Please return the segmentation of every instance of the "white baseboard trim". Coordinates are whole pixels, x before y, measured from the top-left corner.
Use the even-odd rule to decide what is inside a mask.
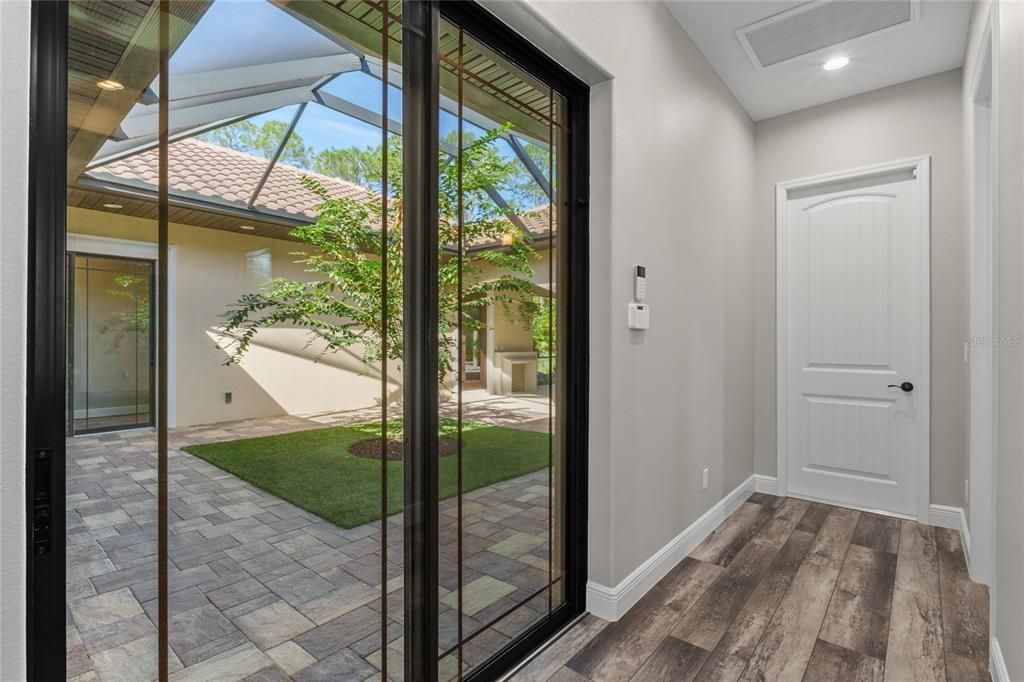
[[[969,528],[964,508],[933,504],[929,507],[929,523],[934,526],[956,530],[960,533],[963,548],[966,562],[971,579],[975,581],[974,570],[972,566],[971,541]]]
[[[587,610],[593,614],[608,621],[615,621],[620,618],[674,567],[679,563],[755,491],[755,477],[751,476],[712,507],[686,529],[654,554],[617,585],[610,587],[591,581],[587,584]]]
[[[990,640],[990,670],[994,682],[1012,682],[997,638],[993,636]]]
[[[778,487],[777,482],[777,478],[773,476],[754,474],[752,478],[754,479],[754,492],[763,493],[773,495],[778,495],[777,491]]]
[[[951,529],[960,530],[963,523],[964,512],[962,508],[943,505],[932,504],[929,508],[929,516],[928,523],[934,526]]]

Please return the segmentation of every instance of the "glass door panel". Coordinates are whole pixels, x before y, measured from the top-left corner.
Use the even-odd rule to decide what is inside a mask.
[[[158,1],[121,5],[74,2],[71,7],[71,44],[69,221],[75,233],[68,244],[101,245],[112,253],[146,252],[149,260],[81,253],[72,255],[68,310],[74,435],[68,442],[67,602],[70,618],[67,674],[116,679],[351,679],[402,678],[403,570],[401,131],[400,64],[401,4],[237,1],[191,2],[171,2],[164,18]],[[129,426],[144,429],[89,438],[82,432]],[[157,325],[161,304],[167,311],[163,332]],[[159,391],[153,368],[167,372]]]
[[[248,35],[246,49],[233,52],[231,69],[246,76],[244,93],[228,81],[211,97],[239,107],[248,97],[247,116],[196,136],[202,166],[169,175],[172,197],[196,190],[200,170],[216,204],[239,194],[247,211],[200,228],[172,221],[169,238],[179,254],[177,391],[187,406],[170,434],[169,653],[196,675],[238,681],[256,673],[296,679],[367,679],[375,676],[400,677],[402,544],[394,516],[402,510],[401,307],[401,243],[393,237],[403,195],[393,169],[401,164],[400,135],[391,136],[395,151],[387,154],[389,106],[383,68],[400,50],[400,22],[375,3],[264,3],[215,1],[190,34],[192,52],[179,73],[171,61],[169,128],[185,131],[206,104],[176,97],[178,82],[217,83],[220,25]],[[267,117],[259,100],[284,98],[286,115]],[[378,78],[340,79],[370,63],[379,65]],[[359,99],[376,101],[376,113],[354,103]]]
[[[439,42],[441,64],[439,266],[439,356],[442,360],[439,439],[455,442],[454,454],[440,463],[440,671],[442,679],[458,679],[473,672],[564,603],[562,551],[554,548],[563,541],[563,482],[558,334],[560,257],[558,221],[561,203],[560,148],[567,124],[562,97],[458,26],[442,21]]]
[[[402,679],[407,666],[452,680],[475,674],[566,605],[567,478],[565,346],[568,107],[561,94],[455,23],[443,21],[438,42],[438,90],[420,60],[403,70],[403,44],[423,46],[422,18],[440,10],[435,3],[228,0],[118,3],[72,1],[68,6],[68,121],[66,357],[66,674],[69,679]],[[404,173],[433,178],[432,124],[439,128],[438,182],[420,181],[406,207]],[[432,278],[407,285],[437,261],[437,301]],[[422,340],[406,355],[403,334]],[[436,304],[438,328],[422,322]],[[438,459],[421,457],[436,439]]]
[[[154,373],[157,365],[158,256],[155,202],[112,191],[90,190],[85,186],[91,174],[100,172],[93,160],[117,128],[123,116],[159,72],[157,13],[143,3],[132,5],[74,1],[68,5],[67,238],[69,268],[66,300],[70,431],[65,446],[65,589],[67,617],[65,673],[68,679],[156,679],[161,659],[157,615],[159,585],[158,542],[158,444],[155,426],[159,399]],[[156,156],[139,157],[132,170],[140,177],[158,177]],[[120,65],[112,52],[131,56]]]
[[[73,430],[75,434],[151,426],[154,418],[151,387],[154,353],[151,330],[155,270],[153,261],[83,254],[71,254],[69,315],[72,330],[70,368]]]

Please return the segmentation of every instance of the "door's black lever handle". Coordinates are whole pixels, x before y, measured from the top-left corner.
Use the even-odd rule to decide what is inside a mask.
[[[899,384],[891,384],[886,387],[893,388],[899,388],[905,392],[910,392],[914,390],[914,386],[910,381],[906,381]]]

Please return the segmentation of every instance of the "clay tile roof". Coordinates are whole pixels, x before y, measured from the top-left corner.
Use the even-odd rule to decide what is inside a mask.
[[[168,180],[172,192],[214,198],[243,205],[247,203],[270,163],[267,159],[192,138],[187,138],[171,143],[169,151]],[[357,184],[279,162],[275,165],[257,199],[255,207],[287,213],[299,218],[315,219],[315,208],[322,199],[301,184],[301,176],[310,176],[320,181],[332,197],[345,196],[368,202],[378,200],[379,194]],[[103,179],[136,181],[155,186],[157,182],[158,150],[154,148],[110,162],[91,171],[91,175]]]
[[[169,150],[168,182],[173,193],[215,199],[245,206],[270,163],[267,159],[193,138],[185,138],[171,143]],[[365,202],[379,202],[379,193],[355,183],[278,162],[271,172],[254,205],[258,209],[264,209],[312,220],[316,217],[315,207],[321,203],[320,197],[304,187],[300,179],[305,175],[321,181],[331,197],[346,197]],[[155,190],[157,184],[158,150],[154,148],[109,162],[90,171],[89,175],[97,179],[149,185]],[[520,218],[534,237],[549,233],[550,206],[545,204],[520,214]]]

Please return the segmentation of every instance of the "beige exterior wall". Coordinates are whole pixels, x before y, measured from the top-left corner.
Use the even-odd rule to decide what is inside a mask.
[[[256,417],[331,412],[374,406],[380,398],[379,368],[364,365],[360,347],[319,357],[320,344],[305,348],[309,337],[303,329],[281,328],[261,331],[240,366],[224,366],[227,354],[218,347],[216,330],[222,313],[242,294],[256,290],[260,279],[249,271],[248,254],[266,249],[271,257],[271,276],[304,277],[302,269],[290,254],[299,247],[294,242],[171,223],[169,241],[176,251],[174,282],[176,304],[173,311],[174,343],[175,423],[176,427]],[[71,208],[68,215],[68,232],[147,242],[156,241],[156,221],[90,210]],[[392,366],[389,370],[392,393],[399,388],[400,368]],[[225,403],[226,392],[232,393],[232,403]]]
[[[318,414],[372,407],[380,402],[379,366],[365,366],[360,346],[320,357],[321,343],[306,347],[309,337],[304,329],[281,327],[260,331],[240,365],[225,366],[226,352],[218,347],[220,317],[240,295],[255,291],[262,280],[249,270],[249,253],[269,252],[272,277],[306,278],[292,253],[301,247],[295,242],[171,223],[168,243],[175,249],[174,296],[174,369],[175,397],[174,426],[179,427],[257,417]],[[156,243],[156,221],[72,207],[68,215],[68,233]],[[509,317],[499,304],[488,316],[493,328],[488,332],[488,371],[492,371],[494,351],[533,351],[532,331],[516,316]],[[389,364],[389,393],[392,401],[400,399],[401,379],[400,363]],[[535,262],[535,283],[547,285],[549,254],[545,248]],[[232,403],[225,403],[226,392],[232,393]]]

